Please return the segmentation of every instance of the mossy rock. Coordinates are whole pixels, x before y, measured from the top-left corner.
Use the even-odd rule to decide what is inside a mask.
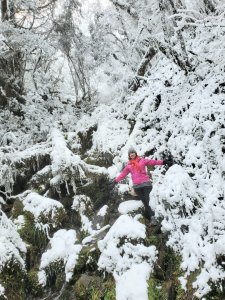
[[[43,295],[43,287],[39,284],[38,277],[38,270],[36,268],[32,268],[27,274],[27,281],[26,286],[27,292],[30,296],[35,297],[42,297]]]
[[[17,199],[14,202],[11,213],[11,217],[14,219],[15,219],[19,216],[24,214],[24,210],[23,212],[24,206],[21,200]]]
[[[38,190],[36,191],[40,194],[42,194],[48,190],[50,186],[50,180],[52,176],[51,173],[51,168],[49,165],[49,167],[44,174],[42,171],[41,173],[37,173],[34,175],[32,177],[28,184],[30,190]]]
[[[181,257],[176,253],[169,247],[165,246],[168,239],[168,235],[160,232],[158,235],[157,228],[153,230],[149,231],[150,233],[147,237],[145,243],[147,245],[155,245],[158,251],[158,259],[155,265],[154,272],[149,280],[149,288],[148,286],[149,299],[154,300],[179,300],[186,300],[186,296],[178,278],[183,275],[183,271],[180,269]]]
[[[110,197],[110,191],[111,189],[109,180],[106,175],[102,175],[93,177],[92,179],[92,183],[88,185],[82,186],[79,188],[79,192],[86,195],[91,198],[93,205],[93,207],[94,211],[95,211],[100,208],[104,205],[107,204]]]
[[[23,241],[27,243],[26,264],[28,270],[29,270],[38,264],[41,257],[41,253],[43,252],[47,245],[49,241],[48,236],[47,238],[46,232],[35,227],[35,222],[33,214],[29,212],[25,212],[24,214],[24,218],[25,222],[23,226],[18,231]]]
[[[17,173],[16,180],[13,187],[13,193],[15,194],[19,194],[28,188],[29,182],[29,181],[35,173],[51,163],[50,156],[50,155],[46,153],[47,154],[35,156],[37,155],[34,155],[22,160],[23,161],[17,161],[14,165],[13,167],[17,170]]]
[[[80,140],[81,146],[81,154],[83,155],[89,150],[90,150],[93,144],[92,138],[93,134],[97,129],[97,125],[95,125],[89,128],[89,129],[85,131],[81,131],[77,133],[78,136]]]
[[[40,214],[39,219],[38,219],[40,223],[45,224],[52,224],[52,226],[49,226],[50,233],[52,233],[58,228],[60,228],[63,223],[66,219],[66,213],[64,209],[65,208],[59,207],[61,208],[58,208],[53,218],[51,210],[48,215],[47,215],[43,213]]]
[[[60,259],[60,260],[52,262],[44,270],[46,274],[47,278],[47,287],[52,287],[50,288],[54,291],[60,291],[62,287],[66,280],[64,269],[64,265],[63,260]]]
[[[153,278],[150,278],[148,282],[148,300],[167,300],[167,294],[165,290],[163,288],[161,284],[162,284],[161,282]]]
[[[45,232],[44,231],[37,228],[36,229],[34,217],[30,212],[24,212],[24,217],[25,221],[24,225],[20,230],[19,228],[19,232],[23,240],[29,244],[37,246],[39,249],[39,251],[43,250],[46,246],[48,242],[48,239]]]
[[[78,278],[79,275],[83,273],[93,273],[97,271],[98,267],[98,265],[97,265],[100,254],[100,252],[97,246],[91,245],[89,246],[84,246],[80,252],[79,255],[74,272],[75,277]]]
[[[100,166],[101,167],[109,167],[113,164],[113,160],[114,156],[110,153],[109,152],[103,153],[95,152],[92,157],[88,157],[84,159],[87,164]]]
[[[108,300],[116,300],[115,285],[114,280],[110,277],[106,279],[102,279],[102,277],[95,276],[91,276],[84,274],[79,278],[79,279],[74,286],[74,290],[75,296],[77,300],[97,300],[101,299]]]

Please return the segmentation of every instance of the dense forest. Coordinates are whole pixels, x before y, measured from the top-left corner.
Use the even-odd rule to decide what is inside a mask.
[[[19,300],[54,300],[189,300],[193,299],[218,300],[225,299],[225,106],[225,0],[1,0],[0,35],[0,292],[0,299]],[[171,160],[172,164],[149,169],[153,182],[153,188],[150,194],[150,205],[154,210],[158,225],[153,228],[143,216],[142,202],[132,194],[132,183],[129,177],[112,188],[112,183],[127,161],[127,151],[133,145],[139,155],[153,159]]]

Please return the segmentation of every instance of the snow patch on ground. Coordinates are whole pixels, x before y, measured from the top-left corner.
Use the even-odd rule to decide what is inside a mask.
[[[54,263],[61,261],[63,262],[66,279],[67,283],[72,278],[73,272],[80,252],[83,246],[76,244],[77,239],[75,230],[69,230],[61,229],[56,232],[50,240],[50,246],[51,248],[42,254],[40,266],[38,275],[39,277],[39,283],[45,287],[47,280],[47,275],[45,269]]]
[[[145,226],[133,218],[127,215],[123,215],[118,218],[104,238],[104,239],[98,242],[98,246],[101,252],[101,253],[98,263],[99,268],[105,270],[110,273],[112,273],[116,281],[116,299],[123,300],[129,299],[132,300],[141,299],[146,300],[148,299],[147,286],[147,281],[153,269],[153,265],[157,257],[157,252],[155,246],[146,247],[142,244],[142,240],[146,237],[145,232]]]
[[[142,202],[138,200],[129,200],[124,202],[119,205],[118,210],[120,213],[121,214],[128,214],[130,212],[136,211],[140,208],[144,207],[143,206]]]
[[[106,205],[105,205],[98,211],[97,215],[103,217],[106,215],[108,210],[108,206]]]
[[[5,291],[4,287],[0,284],[0,296],[4,296]]]

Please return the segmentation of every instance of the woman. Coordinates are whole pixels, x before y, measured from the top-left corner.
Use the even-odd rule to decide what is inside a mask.
[[[125,167],[120,174],[116,177],[115,182],[117,183],[124,179],[130,172],[131,174],[132,181],[133,183],[133,187],[135,192],[143,202],[145,209],[145,211],[143,215],[154,225],[154,213],[150,207],[149,204],[149,195],[152,189],[152,184],[151,179],[147,173],[146,166],[164,165],[164,161],[162,160],[152,160],[143,158],[138,156],[136,151],[133,147],[128,150],[128,155],[129,161]]]

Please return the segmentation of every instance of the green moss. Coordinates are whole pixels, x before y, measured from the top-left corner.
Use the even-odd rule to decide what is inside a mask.
[[[96,165],[102,167],[106,167],[106,168],[111,166],[113,162],[113,158],[114,158],[112,154],[107,152],[108,153],[103,153],[95,152],[92,157],[89,157],[85,158],[85,162],[88,164],[92,165]]]
[[[23,210],[24,207],[23,203],[19,200],[15,200],[15,202],[14,202],[11,216],[13,219],[17,219],[16,218],[24,213]]]
[[[57,226],[57,228],[61,226],[66,219],[67,217],[65,210],[63,208],[59,208],[56,213],[54,219],[54,221]]]
[[[225,291],[223,286],[218,283],[219,284],[213,283],[212,282],[211,287],[212,289],[210,293],[208,293],[208,295],[204,297],[207,300],[218,300],[225,299]]]
[[[41,252],[45,249],[49,240],[47,236],[47,232],[40,227],[36,227],[36,223],[33,214],[27,211],[23,211],[24,219],[24,225],[18,231],[21,237],[26,243],[30,245],[29,249],[31,256],[36,256],[36,254],[39,258]],[[45,216],[43,214],[40,218],[40,222],[44,225],[44,224],[48,224],[50,221],[50,226],[48,227],[49,233],[50,234],[51,234],[60,226],[63,221],[65,217],[65,212],[64,210],[60,208],[57,212],[55,218],[55,223],[53,227],[52,223],[53,221],[51,218],[49,221],[48,216]]]
[[[195,290],[194,290],[192,285],[196,278],[199,273],[199,270],[191,273],[187,280],[187,289],[186,291],[182,289],[179,279],[185,273],[180,269],[181,257],[170,248],[165,246],[167,238],[166,235],[161,234],[157,235],[151,234],[147,239],[147,243],[156,245],[159,252],[158,254],[158,258],[153,275],[149,281],[149,285],[148,289],[149,295],[149,299],[154,300],[174,299],[179,300],[188,300],[195,299],[194,294]]]
[[[27,269],[28,271],[34,267],[39,264],[39,259],[40,261],[41,254],[45,249],[49,241],[47,236],[45,232],[35,227],[34,215],[28,212],[24,212],[24,218],[25,222],[23,227],[18,230],[19,233],[24,242],[26,242],[28,246],[27,245],[26,263]]]
[[[48,239],[45,232],[35,227],[35,222],[33,214],[32,214],[29,212],[25,212],[24,215],[25,222],[23,227],[20,230],[19,228],[19,232],[23,240],[29,244],[38,248],[39,252],[44,249],[47,245],[48,241]]]
[[[114,279],[110,276],[109,275],[107,279],[106,277],[106,281],[105,279],[102,284],[103,290],[103,295],[102,299],[107,300],[116,300],[116,292],[115,283]]]
[[[83,247],[79,255],[79,257],[76,264],[75,271],[75,275],[77,276],[81,276],[79,275],[86,272],[90,273],[91,272],[95,272],[98,268],[97,264],[100,254],[99,250],[97,247],[93,247],[93,246],[94,245],[90,246]]]
[[[153,229],[148,232],[147,238],[145,242],[148,245],[155,245],[158,251],[158,259],[155,265],[154,273],[152,275],[149,281],[148,294],[149,292],[149,299],[156,300],[172,299],[181,300],[187,300],[185,292],[181,287],[180,282],[178,278],[184,274],[180,268],[181,257],[176,253],[169,247],[165,246],[168,239],[168,235],[161,233],[157,234],[157,229]]]
[[[38,279],[38,270],[35,268],[34,268],[30,270],[27,275],[27,282],[26,286],[28,294],[33,296],[34,297],[41,297],[43,294],[43,287],[39,284]]]
[[[111,288],[113,289],[109,291],[105,294],[104,299],[105,300],[116,300],[116,292],[115,288]]]
[[[59,261],[54,261],[54,262],[48,265],[49,266],[45,268],[45,272],[47,277],[47,286],[54,290],[55,291],[60,291],[62,287],[65,282],[65,280],[64,265],[63,260],[57,260]]]
[[[99,166],[99,161],[96,159],[92,157],[90,158],[91,157],[87,157],[85,160],[86,163],[91,165],[95,165]]]
[[[108,177],[107,179],[106,175],[101,175],[99,176],[95,176],[91,184],[80,187],[79,192],[80,190],[81,194],[84,194],[90,197],[92,201],[93,205],[93,211],[98,209],[107,203],[107,201],[109,197],[110,191],[110,187]]]
[[[92,276],[87,284],[83,284],[82,280],[78,280],[74,286],[74,292],[77,300],[97,300],[101,299],[108,300],[116,300],[115,285],[114,281],[110,276],[106,279],[102,279],[101,277],[93,276]]]
[[[148,282],[148,300],[167,300],[167,294],[165,290],[162,286],[160,282],[153,278],[150,278]]]
[[[22,270],[20,265],[15,261],[10,261],[12,262],[7,263],[1,271],[0,276],[0,281],[3,286],[4,286],[5,290],[5,294],[7,297],[7,299],[14,300],[22,300],[26,299],[26,290],[25,281],[26,275],[24,271]],[[6,298],[1,298],[4,299]]]
[[[74,287],[74,290],[76,298],[76,299],[81,300],[86,300],[87,298],[86,299],[87,292],[85,286],[83,285],[78,281],[78,283],[77,281]]]
[[[158,237],[155,235],[151,235],[148,239],[149,246],[150,245],[157,245],[158,243]]]
[[[180,283],[178,281],[176,284],[176,291],[177,295],[176,296],[176,300],[184,300],[188,299],[187,296],[187,295],[186,291],[182,288]]]
[[[54,218],[52,218],[52,212],[50,211],[48,215],[41,213],[39,217],[39,222],[45,224],[53,224],[54,229],[59,228],[62,224],[63,222],[66,218],[66,213],[64,209],[62,208],[58,208],[54,216]],[[51,227],[50,228],[51,230]]]
[[[180,300],[198,299],[195,296],[194,298],[195,289],[193,287],[193,282],[197,280],[196,279],[200,272],[200,269],[199,269],[192,272],[191,273],[187,278],[187,282],[186,286],[187,290],[185,292],[182,288],[177,278],[177,299]]]

